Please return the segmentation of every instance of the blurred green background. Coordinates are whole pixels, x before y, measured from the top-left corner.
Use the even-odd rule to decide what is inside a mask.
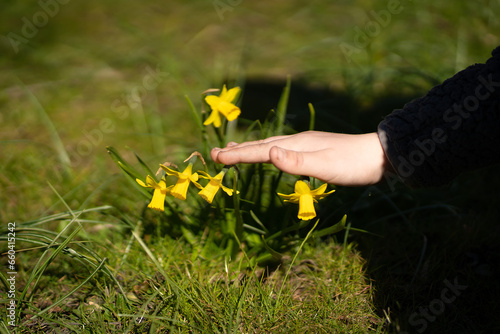
[[[318,126],[335,131],[357,132],[374,131],[382,117],[470,64],[487,61],[494,46],[500,45],[499,1],[488,0],[443,2],[433,1],[278,1],[243,0],[141,1],[91,0],[13,1],[2,2],[0,26],[0,220],[20,222],[67,210],[48,183],[53,186],[73,209],[110,204],[130,213],[141,209],[143,203],[126,185],[106,152],[105,146],[130,147],[152,164],[182,158],[198,147],[199,138],[185,99],[186,94],[200,107],[199,97],[206,88],[218,88],[226,82],[249,88],[242,102],[243,117],[254,118],[272,107],[288,75],[292,78],[291,106],[298,120],[310,101],[318,104],[322,119]],[[460,179],[448,190],[413,192],[403,190],[385,195],[397,202],[397,210],[357,199],[352,201],[354,216],[359,215],[359,226],[365,224],[386,237],[374,245],[364,235],[358,241],[366,259],[374,255],[387,275],[381,278],[377,260],[371,267],[380,283],[378,299],[379,310],[405,308],[397,302],[402,299],[413,305],[429,303],[435,294],[429,293],[417,302],[415,296],[435,285],[438,293],[443,278],[454,279],[453,272],[463,264],[455,261],[459,254],[492,254],[498,260],[498,249],[475,252],[465,246],[464,235],[481,235],[480,220],[496,224],[499,212],[493,207],[495,178],[475,174]],[[414,268],[407,268],[405,255],[417,263],[422,250],[420,233],[428,237],[433,261],[426,270],[434,280],[426,281],[403,297],[394,286],[411,280]],[[409,232],[389,219],[380,224],[380,218],[424,205],[463,208],[459,214],[407,214],[424,232]],[[436,232],[439,220],[451,222],[453,231]],[[366,189],[348,191],[345,198],[360,196]],[[441,266],[441,259],[451,257],[451,266]],[[487,294],[486,290],[474,290],[481,299]],[[487,285],[495,281],[490,277],[481,283]],[[409,241],[397,233],[410,233]],[[289,118],[291,125],[300,128],[300,124]],[[455,249],[457,254],[449,255],[446,249]],[[392,237],[393,245],[386,243]]]

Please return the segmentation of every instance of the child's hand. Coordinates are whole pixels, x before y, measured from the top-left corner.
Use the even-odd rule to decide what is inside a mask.
[[[312,131],[308,131],[293,135],[272,137],[262,140],[238,144],[234,143],[229,143],[226,148],[212,148],[211,157],[215,162],[230,165],[241,163],[271,163],[282,171],[290,174],[314,177],[324,182],[345,186],[357,186],[373,184],[380,182],[388,165],[385,155],[377,134],[373,133],[354,135]]]

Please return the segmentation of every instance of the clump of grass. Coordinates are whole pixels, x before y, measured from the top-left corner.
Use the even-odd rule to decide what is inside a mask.
[[[92,258],[90,249],[95,249],[90,241],[70,239],[71,235],[52,254],[50,262],[41,261],[47,268],[43,272],[35,270],[31,275],[38,285],[22,282],[27,293],[19,298],[19,326],[27,332],[43,331],[50,333],[69,331],[111,333],[150,332],[195,332],[214,333],[237,332],[295,332],[307,329],[327,333],[333,328],[340,332],[351,330],[381,330],[383,322],[371,313],[372,301],[371,285],[364,276],[364,261],[348,244],[340,245],[332,240],[319,244],[305,243],[302,248],[293,250],[294,260],[288,256],[278,269],[241,268],[239,261],[223,262],[196,257],[194,261],[190,260],[197,251],[191,244],[181,240],[173,240],[167,236],[151,239],[148,243],[134,231],[130,231],[130,247],[119,249],[112,244],[101,251],[110,255],[109,259]],[[53,249],[42,245],[36,249],[25,249],[33,255]],[[20,246],[24,244],[24,237],[29,237],[27,228],[20,227]],[[64,276],[58,275],[62,271],[69,272]],[[68,270],[78,264],[78,270]],[[47,223],[40,220],[39,225]]]

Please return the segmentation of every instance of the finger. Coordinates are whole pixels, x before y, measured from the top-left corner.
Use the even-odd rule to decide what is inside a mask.
[[[299,151],[314,151],[328,148],[339,141],[339,137],[344,137],[348,135],[338,134],[316,131],[307,131],[291,135],[275,136],[260,140],[245,142],[235,145],[232,143],[222,150],[258,145],[273,144],[267,147],[278,146],[287,149]]]
[[[229,142],[225,148],[213,148],[210,153],[214,162],[230,165],[240,163],[262,163],[269,162],[269,150],[272,146],[271,143],[279,143],[287,138],[292,136],[275,136],[264,139],[255,141],[244,142],[239,144],[234,142]]]
[[[260,145],[267,144],[273,142],[274,142],[288,138],[293,136],[289,136],[285,135],[283,136],[277,136],[269,137],[264,139],[252,141],[249,141],[241,143],[229,142],[226,147],[222,150],[228,149],[235,148],[241,148],[249,146]]]
[[[239,146],[240,145],[227,149],[219,149],[215,148],[211,150],[211,155],[214,162],[229,165],[233,165],[239,163],[265,163],[269,162],[269,151],[270,147],[265,143],[259,144]]]
[[[217,156],[221,149],[217,147],[213,148],[210,152],[210,155],[212,159],[215,163],[221,163],[217,160]]]

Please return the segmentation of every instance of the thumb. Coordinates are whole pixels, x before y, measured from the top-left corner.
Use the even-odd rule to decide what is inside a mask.
[[[299,152],[297,151],[284,149],[276,146],[270,149],[269,156],[271,163],[280,170],[288,174],[308,176],[316,178],[324,182],[330,183],[334,179],[330,179],[331,175],[328,175],[328,168],[324,167],[329,165],[325,160],[326,151],[322,150],[313,152]]]
[[[275,146],[270,149],[269,154],[270,162],[275,166],[282,171],[286,173],[297,175],[303,175],[307,174],[304,167],[304,157],[303,153],[291,150],[284,149],[277,146]]]

